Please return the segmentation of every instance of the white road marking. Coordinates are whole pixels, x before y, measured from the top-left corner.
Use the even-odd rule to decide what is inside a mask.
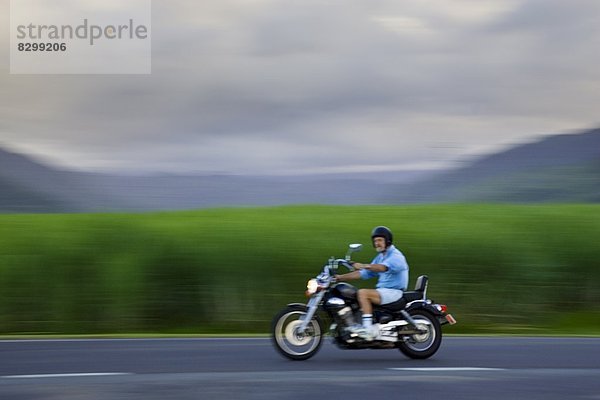
[[[267,337],[192,337],[174,338],[170,337],[160,338],[145,338],[142,337],[138,338],[84,338],[56,339],[48,338],[50,339],[38,339],[34,338],[28,339],[0,339],[0,344],[7,343],[27,343],[68,342],[119,342],[134,341],[138,342],[143,341],[224,341],[241,341],[254,340],[259,341],[261,340],[266,341],[270,339]]]
[[[406,368],[388,368],[389,370],[408,371],[436,372],[443,371],[501,371],[506,369],[500,368],[494,368],[472,367],[424,367],[420,368],[416,367],[411,368],[410,366]]]
[[[76,377],[87,377],[108,376],[131,375],[131,373],[115,372],[107,372],[103,373],[74,373],[52,374],[46,374],[24,375],[15,375],[1,376],[0,378],[7,379],[25,379],[48,378],[53,378]]]

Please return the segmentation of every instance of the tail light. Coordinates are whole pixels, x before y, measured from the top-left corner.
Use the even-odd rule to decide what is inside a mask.
[[[436,304],[435,306],[440,312],[445,314],[445,312],[446,314],[448,309],[446,305],[444,305]]]
[[[451,325],[453,325],[457,323],[457,322],[453,317],[452,315],[447,313],[448,309],[449,308],[445,305],[436,304],[435,306],[437,310],[438,310],[443,314],[446,321]]]

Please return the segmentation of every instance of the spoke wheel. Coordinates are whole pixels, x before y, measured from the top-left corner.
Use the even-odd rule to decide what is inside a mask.
[[[322,323],[316,315],[309,323],[305,331],[301,331],[302,318],[306,315],[306,308],[302,306],[289,306],[276,315],[272,324],[272,337],[274,345],[279,352],[286,357],[295,360],[304,360],[313,356],[320,348],[322,341]]]
[[[442,337],[441,327],[439,321],[432,315],[426,311],[418,310],[410,312],[411,316],[417,324],[417,328],[422,328],[424,332],[407,336],[403,338],[403,342],[399,343],[399,348],[401,352],[411,358],[420,359],[428,358],[437,352],[441,343]],[[400,336],[403,333],[399,332]]]

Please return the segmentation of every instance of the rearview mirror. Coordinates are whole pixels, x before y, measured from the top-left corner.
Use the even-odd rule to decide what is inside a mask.
[[[346,260],[350,260],[351,256],[352,253],[360,251],[362,248],[362,244],[350,244],[347,252],[345,258]]]

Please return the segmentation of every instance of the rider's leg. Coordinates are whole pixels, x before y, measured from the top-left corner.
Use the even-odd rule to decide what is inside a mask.
[[[374,289],[360,289],[358,292],[358,300],[362,313],[362,318],[363,326],[368,329],[372,327],[372,322],[373,304],[377,305],[381,304],[381,297],[378,291]]]

